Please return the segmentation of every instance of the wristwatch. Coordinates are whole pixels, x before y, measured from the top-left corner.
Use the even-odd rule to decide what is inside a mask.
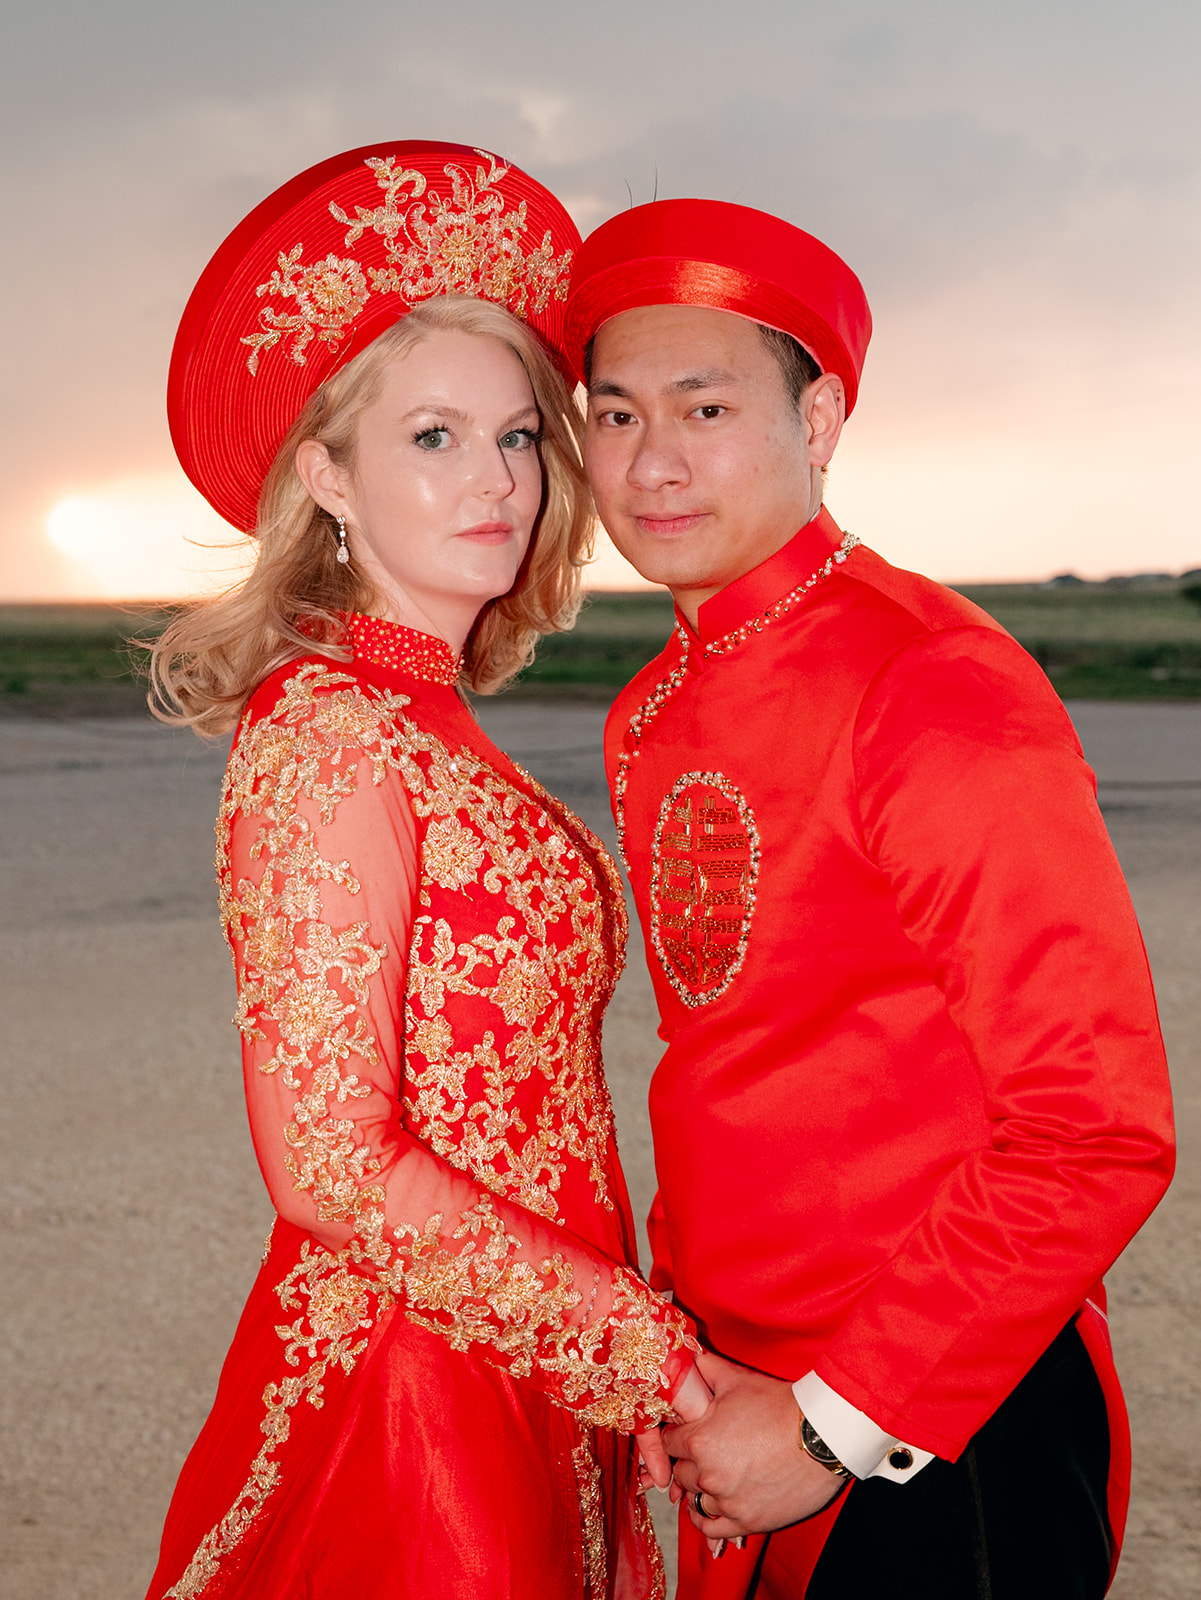
[[[850,1479],[853,1475],[820,1436],[802,1412],[799,1419],[798,1440],[800,1448],[815,1461],[828,1471],[839,1477]]]

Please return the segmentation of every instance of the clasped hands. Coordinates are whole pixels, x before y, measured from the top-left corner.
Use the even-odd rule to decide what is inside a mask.
[[[790,1385],[704,1351],[673,1400],[678,1422],[637,1436],[646,1478],[660,1488],[670,1487],[673,1504],[687,1496],[687,1511],[695,1527],[713,1543],[753,1533],[772,1531],[816,1514],[833,1499],[845,1482],[806,1455],[798,1446],[798,1410]],[[707,1517],[699,1514],[694,1500],[700,1492]]]

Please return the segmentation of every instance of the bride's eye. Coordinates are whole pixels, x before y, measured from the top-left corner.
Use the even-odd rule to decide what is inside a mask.
[[[443,449],[449,444],[451,437],[450,429],[443,427],[436,427],[423,430],[414,435],[414,442],[419,448],[430,451],[435,451]]]
[[[534,429],[516,429],[508,432],[501,436],[498,442],[501,448],[505,450],[524,451],[529,449],[536,445],[541,440],[541,433]]]

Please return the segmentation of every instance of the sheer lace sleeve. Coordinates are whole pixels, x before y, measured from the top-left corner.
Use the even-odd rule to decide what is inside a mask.
[[[378,1295],[461,1350],[478,1346],[486,1358],[598,1424],[629,1430],[661,1417],[691,1361],[688,1323],[633,1272],[590,1249],[567,1230],[486,1189],[406,1132],[399,1111],[404,1055],[405,963],[418,879],[415,820],[398,770],[403,761],[402,697],[363,693],[348,676],[312,665],[264,686],[231,756],[220,827],[227,844],[219,854],[224,928],[234,956],[250,1123],[263,1175],[279,1214],[313,1236],[308,1252],[324,1251],[338,1263],[324,1291],[344,1321]]]

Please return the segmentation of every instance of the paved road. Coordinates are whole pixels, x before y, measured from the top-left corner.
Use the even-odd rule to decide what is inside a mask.
[[[270,1218],[242,1115],[227,955],[215,926],[211,829],[224,752],[137,720],[0,724],[0,891],[9,916],[1,936],[0,1175],[7,1226],[0,1249],[0,1283],[0,1598],[27,1600],[117,1600],[142,1594],[175,1472],[204,1414]],[[1102,802],[1142,918],[1158,984],[1180,1100],[1183,1169],[1169,1199],[1112,1274],[1115,1331],[1135,1423],[1138,1476],[1129,1552],[1115,1594],[1122,1600],[1190,1600],[1201,1591],[1201,1469],[1198,1223],[1201,1218],[1201,1029],[1201,894],[1201,705],[1084,705],[1071,708],[1101,782]],[[612,839],[598,749],[603,710],[592,706],[498,702],[482,711],[489,732]],[[649,979],[633,958],[607,1026],[607,1053],[635,1205],[643,1207],[652,1182],[642,1103],[657,1050]]]

